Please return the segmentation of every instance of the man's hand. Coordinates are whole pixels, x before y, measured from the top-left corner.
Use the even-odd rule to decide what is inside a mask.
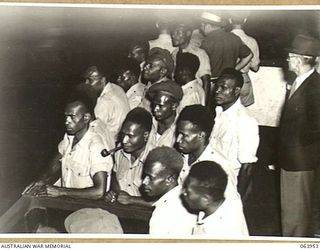
[[[56,197],[61,196],[63,195],[61,191],[61,188],[50,185],[46,185],[46,188],[47,196],[52,197]]]
[[[122,204],[127,205],[132,203],[131,201],[132,196],[130,196],[127,192],[123,191],[120,191],[119,195],[118,196],[118,202]]]
[[[112,202],[112,203],[116,201],[117,201],[118,195],[117,193],[111,190],[105,195],[104,201],[105,200],[107,202]]]

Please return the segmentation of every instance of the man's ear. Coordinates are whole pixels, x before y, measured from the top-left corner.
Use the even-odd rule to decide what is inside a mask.
[[[144,135],[144,141],[147,142],[149,137],[150,132],[149,131],[145,131],[143,137]]]
[[[90,113],[85,113],[84,116],[84,120],[87,124],[88,123],[91,121],[91,117],[92,117]]]
[[[235,91],[236,95],[240,95],[241,88],[239,87],[235,87]]]
[[[168,71],[168,69],[164,67],[163,66],[160,70],[160,72],[162,76],[163,77],[167,75]]]
[[[203,131],[202,131],[198,133],[198,137],[202,139],[204,139],[206,135],[207,134]]]
[[[179,104],[180,103],[174,102],[173,102],[171,106],[173,108],[171,109],[175,111],[177,108]]]
[[[106,84],[106,77],[103,76],[101,79],[101,82],[104,84]]]
[[[166,184],[169,185],[173,183],[173,182],[177,180],[173,177],[175,176],[169,175],[166,179]]]

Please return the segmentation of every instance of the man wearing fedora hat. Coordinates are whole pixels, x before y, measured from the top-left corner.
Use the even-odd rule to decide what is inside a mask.
[[[303,35],[297,35],[293,41],[291,47],[287,49],[288,53],[288,62],[289,70],[294,72],[297,76],[287,97],[280,122],[278,161],[281,168],[281,210],[282,230],[283,236],[314,236],[314,231],[312,223],[313,215],[312,210],[314,203],[314,199],[315,191],[318,185],[314,186],[320,179],[316,178],[320,160],[319,154],[320,142],[320,76],[315,70],[316,57],[320,54],[319,41],[309,36]]]

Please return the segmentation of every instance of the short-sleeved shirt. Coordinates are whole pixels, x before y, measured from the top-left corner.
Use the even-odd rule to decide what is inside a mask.
[[[238,99],[231,107],[224,111],[219,107],[216,108],[216,113],[215,124],[211,136],[210,143],[213,149],[214,149],[223,155],[226,159],[230,160],[234,168],[237,177],[242,163],[253,163],[257,161],[256,153],[259,145],[259,130],[257,121],[252,117],[247,109],[240,103],[240,99]]]
[[[199,213],[197,222],[193,230],[193,235],[200,235],[218,238],[232,238],[245,237],[249,236],[248,230],[245,218],[243,211],[241,200],[229,198],[227,197],[218,209],[212,214],[204,218],[205,214],[202,211]]]
[[[131,154],[126,153],[121,149],[115,153],[115,162],[113,170],[116,174],[117,179],[121,190],[126,192],[132,196],[142,196],[139,189],[142,183],[142,179],[143,165],[146,158],[149,152],[153,148],[153,144],[148,142],[144,150],[141,154],[135,161],[133,164],[131,161]]]
[[[259,53],[259,49],[257,41],[252,37],[248,36],[242,29],[233,29],[231,32],[236,35],[242,40],[244,44],[248,46],[252,52],[253,56],[249,63],[243,68],[241,70],[242,73],[248,73],[250,69],[250,67],[257,67],[260,63]]]
[[[171,54],[175,48],[174,46],[173,48],[171,36],[170,34],[160,34],[158,38],[154,40],[149,40],[150,50],[155,47],[157,47],[168,50]]]
[[[251,52],[249,48],[243,43],[239,37],[233,34],[222,29],[221,29],[210,32],[207,37],[203,40],[201,48],[205,50],[210,58],[211,74],[212,77],[219,77],[223,69],[228,68],[235,68],[238,59],[246,58]]]
[[[162,135],[158,134],[157,131],[158,127],[158,123],[154,118],[153,120],[153,124],[152,129],[150,133],[150,140],[152,140],[156,148],[157,147],[164,146],[173,147],[174,143],[175,145],[176,137],[176,119],[169,128],[162,133]]]
[[[209,57],[206,52],[206,51],[198,47],[194,46],[191,44],[190,43],[187,47],[182,50],[183,53],[187,52],[197,56],[200,62],[200,65],[198,70],[196,73],[196,78],[200,81],[198,82],[202,84],[201,77],[203,77],[205,75],[209,75],[211,74],[210,61]],[[177,48],[172,52],[172,56],[176,66],[177,60],[177,56],[179,49]]]
[[[138,106],[141,103],[142,99],[144,96],[145,87],[146,87],[143,83],[137,82],[139,83],[134,84],[126,93],[128,99],[129,105],[131,110]]]
[[[153,205],[155,208],[150,219],[149,226],[149,233],[152,235],[161,235],[182,236],[187,236],[192,234],[192,230],[195,224],[197,219],[197,215],[189,213],[183,205],[180,197],[181,193],[181,186],[178,185],[169,191],[165,194],[156,202]]]
[[[111,134],[112,134],[115,139],[119,131],[126,116],[130,109],[126,94],[125,93],[122,88],[115,84],[108,82],[101,94],[97,99],[97,103],[94,110],[96,117],[102,120],[107,126]]]
[[[112,168],[113,163],[111,157],[102,157],[101,152],[105,147],[102,137],[98,134],[93,131],[89,127],[89,129],[77,144],[72,147],[74,136],[70,136],[65,133],[63,140],[59,143],[58,150],[61,155],[61,164],[62,170],[61,183],[60,181],[62,187],[71,188],[85,188],[94,186],[93,180],[93,176],[97,173],[102,171],[110,173]]]
[[[191,81],[186,84],[182,86],[183,92],[183,96],[182,100],[181,100],[177,110],[177,113],[180,113],[183,109],[185,107],[191,105],[198,104],[205,105],[205,94],[204,90],[198,82],[198,79],[194,79],[196,80]]]
[[[189,173],[192,166],[193,165],[199,162],[204,161],[212,161],[218,163],[226,173],[228,176],[228,181],[225,193],[225,196],[234,196],[238,198],[240,198],[240,197],[237,191],[237,178],[234,173],[233,168],[233,167],[229,161],[223,156],[212,148],[209,143],[197,160],[190,165],[188,164],[189,156],[188,154],[183,155],[184,160],[184,164],[179,176],[178,181],[178,183],[182,186]]]

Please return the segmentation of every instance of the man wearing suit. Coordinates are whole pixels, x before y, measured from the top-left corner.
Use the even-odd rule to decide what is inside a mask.
[[[281,210],[282,230],[283,236],[313,236],[312,213],[312,208],[314,204],[315,185],[319,180],[316,176],[316,172],[319,167],[320,131],[320,76],[314,69],[316,57],[319,55],[319,41],[311,37],[303,35],[297,35],[292,44],[291,48],[287,49],[289,70],[294,72],[297,76],[292,86],[284,107],[280,123],[279,148],[279,164],[281,168]]]

